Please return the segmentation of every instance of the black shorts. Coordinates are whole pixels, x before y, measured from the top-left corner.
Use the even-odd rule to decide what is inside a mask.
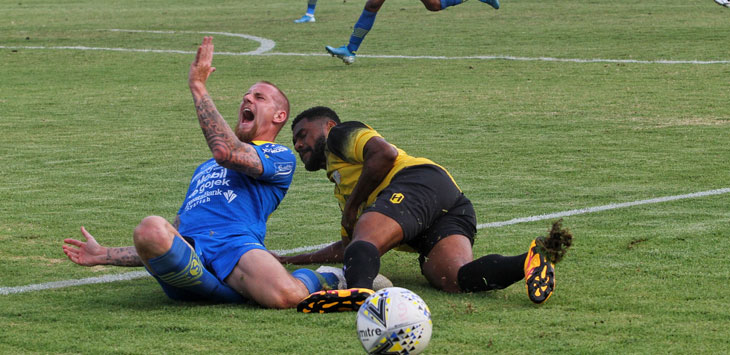
[[[415,165],[404,169],[394,175],[389,185],[382,190],[372,205],[364,210],[363,213],[374,211],[381,213],[393,219],[400,224],[404,235],[403,243],[415,249],[424,258],[440,240],[450,235],[458,234],[466,236],[473,246],[476,230],[476,217],[474,209],[469,199],[461,192],[447,172],[435,165]]]

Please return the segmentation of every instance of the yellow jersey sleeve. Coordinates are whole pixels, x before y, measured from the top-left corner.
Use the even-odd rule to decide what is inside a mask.
[[[334,154],[345,162],[353,164],[360,164],[364,162],[364,147],[369,140],[374,137],[382,137],[379,133],[370,127],[363,123],[355,121],[349,121],[334,126],[330,131],[327,140],[327,147],[330,152]]]

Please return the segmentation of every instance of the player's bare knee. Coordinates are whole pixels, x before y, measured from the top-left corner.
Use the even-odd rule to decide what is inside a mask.
[[[171,244],[170,237],[166,227],[167,222],[164,218],[157,216],[150,216],[143,219],[135,229],[133,234],[134,244],[138,251],[141,249],[153,250],[162,248],[166,250],[169,249],[169,244]]]
[[[385,0],[367,0],[364,9],[371,12],[378,12]]]
[[[427,10],[435,12],[438,11],[442,10],[440,1],[438,0],[422,0],[422,2],[426,8]]]
[[[422,265],[422,272],[425,277],[433,287],[442,291],[450,293],[457,293],[461,292],[458,279],[458,271],[465,263],[463,260],[452,264],[450,263],[437,263],[432,260]]]
[[[433,287],[439,290],[449,293],[457,293],[461,292],[461,291],[458,285],[458,281],[448,277],[447,275],[440,274],[436,275],[428,274],[424,274],[427,280]]]
[[[451,280],[445,280],[444,278],[442,285],[441,290],[448,293],[460,293],[461,291],[457,281]]]

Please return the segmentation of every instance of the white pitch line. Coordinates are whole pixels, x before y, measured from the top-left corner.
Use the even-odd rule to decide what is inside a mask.
[[[478,225],[476,229],[493,228],[516,224],[570,216],[642,205],[659,203],[678,200],[703,197],[730,193],[730,187],[687,194],[655,198],[622,203],[615,203],[606,205],[533,216],[513,219],[508,221],[487,223]],[[137,271],[133,272],[80,279],[60,281],[22,286],[14,287],[0,287],[0,295],[4,295],[82,285],[130,280],[150,276],[146,271]],[[286,250],[271,250],[278,254],[284,255],[321,249],[331,243],[326,243],[317,245],[300,247]]]
[[[595,58],[591,59],[569,58],[539,57],[525,57],[490,55],[466,56],[414,56],[392,55],[372,55],[362,54],[357,57],[364,58],[393,59],[424,60],[496,60],[519,61],[532,61],[578,63],[612,63],[635,64],[670,64],[674,65],[681,64],[705,65],[720,64],[730,64],[730,60],[642,60],[620,59],[607,59]],[[152,49],[141,49],[106,47],[68,46],[8,46],[0,45],[0,49],[7,49],[16,50],[20,49],[37,50],[73,50],[151,53],[193,54],[197,51]],[[302,56],[308,57],[331,56],[326,53],[289,53],[264,51],[265,47],[261,46],[257,49],[249,52],[216,52],[215,55],[226,56]]]
[[[702,197],[723,194],[730,192],[730,188],[724,188],[720,189],[706,191],[681,195],[663,197],[636,201],[623,203],[608,204],[608,205],[571,210],[562,212],[513,219],[508,221],[487,223],[478,225],[477,229],[501,227],[514,224],[538,221],[548,219],[559,218],[576,215],[629,207],[641,205],[658,203],[684,199]]]
[[[604,59],[598,58],[589,59],[571,58],[537,57],[524,57],[500,55],[457,56],[453,57],[443,56],[415,56],[393,55],[370,55],[365,54],[357,56],[363,58],[426,60],[498,60],[521,61],[535,61],[581,63],[613,63],[636,64],[696,64],[700,65],[719,64],[730,64],[730,60],[663,60]],[[330,56],[325,53],[292,53],[270,52],[277,44],[272,40],[251,35],[225,32],[199,31],[146,30],[110,29],[101,31],[137,33],[172,34],[185,33],[210,34],[249,39],[258,42],[259,46],[256,50],[247,52],[216,52],[215,55],[242,56],[256,55],[277,56]],[[0,49],[32,49],[110,51],[124,52],[190,54],[196,53],[196,51],[149,49],[135,49],[77,46],[0,46]]]
[[[91,284],[112,282],[117,281],[125,281],[150,276],[146,271],[136,271],[128,273],[105,275],[97,277],[93,277],[81,279],[68,280],[44,283],[40,284],[33,284],[24,286],[12,287],[4,287],[0,288],[0,295],[4,295],[52,289]]]

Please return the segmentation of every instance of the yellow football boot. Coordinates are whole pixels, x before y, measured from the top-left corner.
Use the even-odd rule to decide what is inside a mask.
[[[538,252],[538,248],[536,244],[537,238],[531,242],[524,266],[526,286],[528,296],[531,301],[537,304],[543,303],[551,296],[555,286],[554,273],[554,265],[548,261],[546,257]]]
[[[357,311],[367,298],[375,292],[373,290],[362,288],[354,288],[350,289],[331,290],[314,292],[300,302],[297,307],[297,312],[308,313],[329,313],[334,312]]]
[[[572,244],[573,236],[571,232],[566,228],[562,228],[562,219],[553,223],[546,237],[540,236],[531,242],[524,265],[524,269],[527,293],[530,300],[537,304],[544,303],[552,294],[555,288],[554,269],[554,264],[561,261]]]

